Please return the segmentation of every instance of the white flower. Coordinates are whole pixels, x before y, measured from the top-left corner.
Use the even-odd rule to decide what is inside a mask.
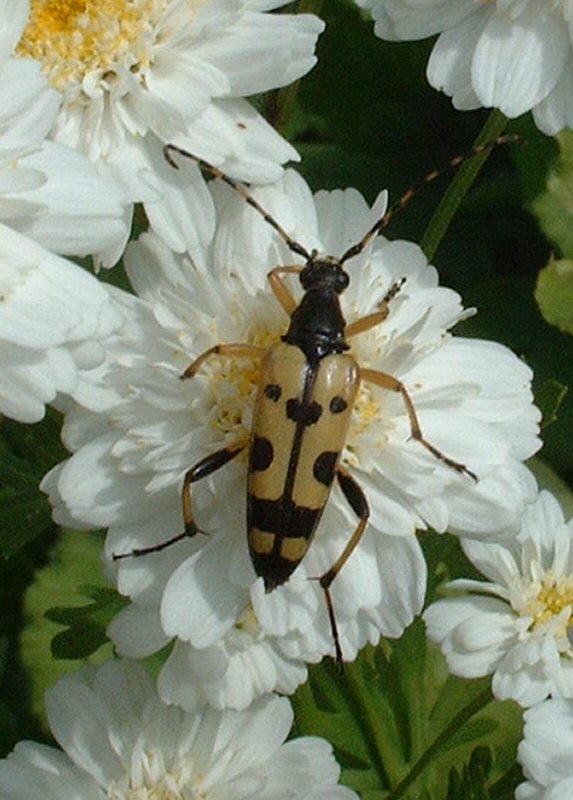
[[[514,532],[533,481],[521,461],[536,451],[538,411],[532,406],[529,369],[506,349],[494,343],[452,337],[447,330],[466,315],[455,292],[438,286],[437,274],[414,244],[376,239],[363,254],[348,262],[351,285],[341,298],[349,322],[372,312],[393,283],[406,278],[384,323],[350,340],[359,364],[392,373],[407,385],[428,440],[479,475],[479,483],[449,467],[412,439],[408,415],[401,396],[365,383],[360,389],[342,461],[363,489],[372,512],[362,540],[331,587],[344,658],[353,660],[358,649],[384,635],[399,636],[422,606],[425,589],[425,563],[414,532],[427,526],[481,537]],[[270,268],[296,261],[270,226],[226,185],[210,184],[218,214],[215,236],[209,239],[213,220],[206,208],[203,255],[195,261],[173,254],[153,235],[147,234],[127,252],[127,269],[139,298],[116,291],[115,298],[128,322],[111,343],[100,387],[112,393],[108,414],[95,415],[78,408],[66,417],[64,440],[74,455],[44,478],[58,519],[65,524],[108,528],[107,557],[165,541],[182,530],[180,491],[183,475],[197,461],[223,447],[248,440],[258,367],[252,359],[210,359],[193,379],[181,382],[179,376],[195,357],[217,342],[272,343],[285,331],[287,319],[265,281]],[[202,530],[209,532],[140,558],[126,558],[109,569],[120,591],[133,601],[113,622],[109,633],[122,654],[140,658],[177,639],[158,681],[162,697],[191,709],[204,702],[241,708],[266,691],[291,692],[305,677],[305,665],[334,650],[323,593],[316,581],[340,556],[358,522],[336,485],[308,554],[287,583],[267,595],[248,558],[245,524],[246,458],[238,458],[193,487],[194,514]],[[370,210],[357,190],[319,192],[314,199],[298,174],[286,171],[282,183],[256,191],[257,199],[306,247],[339,255],[360,237],[382,213],[385,196]]]
[[[0,413],[23,422],[36,422],[43,417],[45,403],[53,402],[59,393],[67,394],[91,409],[100,407],[97,394],[83,382],[83,370],[90,371],[103,360],[105,353],[101,342],[120,324],[120,316],[112,306],[106,287],[79,266],[51,253],[24,236],[0,224]]]
[[[44,246],[65,254],[87,255],[97,249],[122,248],[127,234],[122,193],[109,178],[101,177],[92,163],[82,155],[45,139],[57,112],[57,98],[33,61],[8,56],[25,22],[20,6],[7,11],[0,6],[5,16],[0,31],[0,413],[25,423],[41,420],[47,402],[53,402],[59,394],[68,394],[92,408],[97,404],[92,389],[86,399],[81,372],[101,362],[104,354],[99,341],[119,325],[119,313],[111,308],[106,288],[80,267],[50,253]]]
[[[290,705],[285,698],[265,697],[244,712],[205,710],[192,715],[161,702],[143,668],[128,662],[109,662],[97,669],[89,668],[63,678],[45,697],[50,727],[62,750],[28,741],[20,742],[8,757],[0,761],[0,794],[4,800],[78,800],[135,800],[147,798],[219,800],[230,798],[237,800],[358,800],[354,792],[338,783],[340,770],[326,740],[309,736],[284,742],[294,719]]]
[[[159,228],[164,194],[177,190],[173,170],[165,163],[161,150],[163,142],[174,142],[245,180],[272,181],[279,176],[281,163],[298,157],[296,152],[243,97],[286,85],[309,71],[315,62],[314,46],[324,24],[312,15],[267,14],[285,3],[278,0],[259,0],[255,3],[244,0],[101,0],[94,2],[31,0],[30,19],[17,47],[18,54],[38,59],[60,99],[58,115],[50,133],[55,140],[83,152],[104,169],[110,169],[126,188],[132,201],[145,201],[147,213]],[[28,7],[26,0],[3,0],[2,6]]]
[[[3,21],[0,31],[0,221],[30,236],[43,245],[65,255],[88,255],[97,250],[122,249],[128,232],[125,216],[124,193],[111,179],[100,176],[95,166],[84,156],[64,146],[45,140],[55,122],[58,110],[58,94],[50,88],[36,61],[8,56],[20,35],[26,20],[25,4],[0,2],[0,11]]]
[[[528,780],[517,787],[515,795],[516,800],[569,800],[573,795],[573,701],[560,698],[551,698],[527,710],[524,715],[524,737],[518,749],[518,759]]]
[[[571,637],[573,608],[573,520],[565,523],[561,509],[552,495],[542,490],[537,500],[526,509],[518,538],[506,544],[492,544],[464,541],[463,546],[467,556],[490,581],[456,580],[449,584],[449,588],[470,591],[480,594],[445,599],[432,604],[424,614],[429,637],[441,646],[452,672],[463,677],[476,677],[493,673],[492,692],[500,699],[512,698],[525,707],[539,702],[549,695],[573,698],[573,649]]]
[[[564,128],[573,126],[573,5],[570,0],[488,0],[433,0],[427,3],[416,0],[357,0],[358,4],[371,10],[375,21],[375,31],[381,38],[402,40],[419,39],[439,33],[428,64],[427,75],[431,85],[452,97],[454,106],[462,111],[482,106],[499,108],[506,116],[514,118],[532,109],[536,124],[543,132],[552,135]]]

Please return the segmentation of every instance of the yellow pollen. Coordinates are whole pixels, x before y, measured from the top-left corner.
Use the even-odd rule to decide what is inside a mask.
[[[535,609],[532,615],[534,620],[534,625],[542,625],[549,621],[553,616],[557,616],[565,607],[569,606],[573,607],[573,582],[568,578],[561,576],[556,580],[547,574],[535,600]],[[573,614],[570,614],[569,621],[573,621]]]
[[[382,415],[382,411],[380,399],[372,393],[371,388],[362,384],[359,389],[357,397],[354,405],[353,432],[360,434],[364,432],[372,423],[380,421]]]
[[[250,602],[238,618],[235,624],[235,628],[239,631],[242,631],[255,638],[260,632],[260,624],[253,607]]]
[[[53,87],[62,90],[74,86],[78,92],[84,76],[96,72],[103,76],[119,68],[129,69],[132,73],[149,65],[150,30],[151,26],[150,17],[157,6],[165,4],[165,0],[32,0],[29,22],[17,47],[17,53],[21,56],[34,58],[40,61]]]
[[[231,359],[214,356],[203,369],[209,380],[213,403],[217,410],[216,415],[211,424],[215,429],[226,434],[233,433],[237,441],[248,438],[250,431],[244,429],[244,418],[249,418],[253,408],[259,379],[260,363],[258,359],[243,358]],[[265,348],[277,343],[280,338],[280,333],[266,330],[254,331],[246,342]]]

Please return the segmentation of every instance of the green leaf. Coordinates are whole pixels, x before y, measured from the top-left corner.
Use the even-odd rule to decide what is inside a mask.
[[[552,260],[539,274],[535,291],[535,297],[541,312],[546,321],[566,333],[573,334],[573,260],[569,259]]]
[[[456,768],[450,772],[448,785],[447,800],[485,800],[491,800],[492,796],[489,791],[486,784],[492,768],[492,759],[491,752],[488,748],[480,747],[473,752],[468,763],[464,765],[461,774]]]
[[[545,462],[541,459],[537,457],[530,460],[527,464],[535,476],[541,489],[545,489],[553,493],[558,501],[564,513],[566,520],[573,517],[573,493],[569,485],[559,477],[555,471]]]
[[[8,420],[3,420],[0,429],[0,556],[7,559],[11,558],[28,543],[47,532],[54,533],[56,529],[51,517],[51,512],[47,498],[39,489],[39,483],[47,471],[64,456],[65,452],[59,440],[60,416],[54,412],[49,412],[41,423],[34,425],[24,425]]]
[[[448,789],[444,776],[461,769],[461,775],[450,780],[474,786],[476,798],[490,796],[478,792],[492,787],[514,767],[517,744],[521,735],[521,712],[515,703],[493,701],[489,688],[489,678],[467,681],[449,675],[439,649],[427,644],[422,623],[418,619],[397,642],[383,642],[378,648],[366,647],[355,663],[346,665],[342,677],[330,662],[311,669],[308,683],[297,691],[294,698],[297,734],[325,736],[331,743],[342,768],[342,780],[361,794],[363,800],[429,798],[446,800]],[[472,756],[479,746],[491,748],[495,759],[485,775],[483,756]]]
[[[549,426],[558,420],[559,411],[570,388],[554,379],[546,379],[540,386],[536,386],[535,391],[535,400],[542,413],[541,429],[544,430]]]
[[[547,180],[546,191],[533,202],[532,209],[538,218],[545,233],[559,248],[563,256],[567,258],[573,258],[573,134],[569,131],[564,131],[556,137],[560,148],[560,155]]]
[[[36,572],[34,581],[25,595],[25,613],[28,621],[21,634],[20,641],[22,659],[31,681],[33,696],[33,709],[41,716],[44,692],[65,674],[79,668],[83,662],[78,659],[90,650],[90,661],[99,663],[112,656],[112,647],[109,643],[94,652],[92,646],[105,643],[105,629],[113,611],[113,603],[121,603],[119,597],[110,590],[103,575],[101,558],[102,536],[92,532],[64,531],[53,550],[49,564]],[[62,635],[56,648],[59,652],[58,661],[52,655],[52,639]],[[68,625],[73,620],[76,624],[62,632],[62,625]],[[115,600],[106,605],[106,598]],[[90,599],[96,601],[86,605]],[[60,656],[69,660],[59,660]]]
[[[66,630],[57,633],[52,640],[52,653],[56,659],[84,659],[96,652],[100,647],[106,644],[108,640],[106,632],[108,625],[124,604],[115,591],[110,588],[102,589],[88,586],[78,588],[78,592],[85,596],[91,597],[93,602],[77,607],[51,608],[45,613],[46,619],[64,626]]]

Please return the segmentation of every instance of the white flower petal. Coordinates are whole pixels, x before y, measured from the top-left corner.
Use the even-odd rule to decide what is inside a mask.
[[[157,609],[146,609],[140,606],[130,605],[116,615],[108,628],[107,633],[111,640],[120,642],[117,649],[120,655],[127,658],[140,659],[152,654],[167,645],[170,639],[162,629]]]
[[[0,153],[20,152],[37,145],[47,137],[56,117],[59,104],[58,94],[49,87],[38,62],[11,58],[0,66]],[[3,23],[8,18],[15,19],[11,12],[2,16]],[[19,1],[18,6],[20,13],[25,4]],[[14,4],[8,0],[12,9]]]
[[[41,796],[47,800],[76,800],[80,797],[84,800],[101,800],[101,789],[90,777],[76,767],[65,754],[48,746],[25,741],[18,743],[13,752],[5,759],[0,762],[0,791],[5,800],[29,800],[33,797]]]
[[[246,12],[240,20],[216,40],[206,41],[198,46],[196,53],[207,62],[216,66],[229,78],[232,95],[250,95],[263,92],[290,83],[308,72],[316,62],[313,50],[316,39],[324,29],[324,23],[313,15],[305,14],[272,16]]]
[[[125,201],[124,194],[114,182],[98,174],[97,170],[78,153],[51,142],[44,142],[40,150],[21,159],[23,168],[34,168],[44,174],[46,182],[42,187],[25,193],[26,200],[45,208],[48,213],[10,221],[13,227],[49,248],[66,255],[86,256],[98,250],[104,250],[123,243],[127,237],[127,226],[123,206]]]
[[[472,64],[472,78],[475,91],[485,107],[499,107],[506,116],[513,117],[520,115],[547,97],[557,83],[571,50],[571,44],[568,34],[555,10],[529,2],[517,19],[513,20],[506,16],[493,14],[486,24],[483,35],[477,45]]]
[[[480,677],[494,670],[503,654],[506,645],[515,638],[516,633],[513,627],[511,614],[502,602],[494,598],[482,597],[470,597],[466,598],[452,598],[436,602],[427,608],[423,615],[429,639],[440,645],[448,662],[448,666],[453,673],[465,677]]]
[[[430,85],[452,97],[454,107],[459,110],[473,110],[481,105],[472,81],[472,62],[476,44],[483,31],[489,10],[484,6],[481,11],[471,15],[458,25],[450,28],[441,33],[431,53],[427,69],[427,77]]]
[[[533,110],[534,119],[538,128],[548,135],[553,136],[565,128],[573,128],[573,99],[570,88],[573,83],[573,60],[569,59],[555,87]]]
[[[210,646],[225,634],[233,624],[245,600],[244,594],[230,582],[222,582],[216,596],[207,592],[205,588],[215,583],[220,575],[222,553],[226,550],[215,543],[209,548],[201,551],[181,564],[175,571],[167,583],[161,605],[161,617],[163,627],[167,635],[176,636],[200,649]]]
[[[28,0],[24,0],[15,4],[12,0],[0,0],[0,17],[2,20],[0,31],[0,64],[6,61],[16,45],[20,37],[27,20],[29,12],[29,4]]]
[[[101,785],[106,785],[121,774],[121,761],[110,742],[115,726],[110,708],[103,705],[100,698],[87,686],[72,675],[66,678],[46,695],[46,710],[50,725],[55,737],[74,763],[86,771]],[[70,729],[69,720],[74,719],[74,728]]]

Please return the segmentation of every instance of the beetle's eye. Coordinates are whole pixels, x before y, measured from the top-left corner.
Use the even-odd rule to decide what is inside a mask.
[[[336,288],[338,293],[342,293],[348,286],[350,281],[349,275],[343,270],[341,268],[337,276]]]

